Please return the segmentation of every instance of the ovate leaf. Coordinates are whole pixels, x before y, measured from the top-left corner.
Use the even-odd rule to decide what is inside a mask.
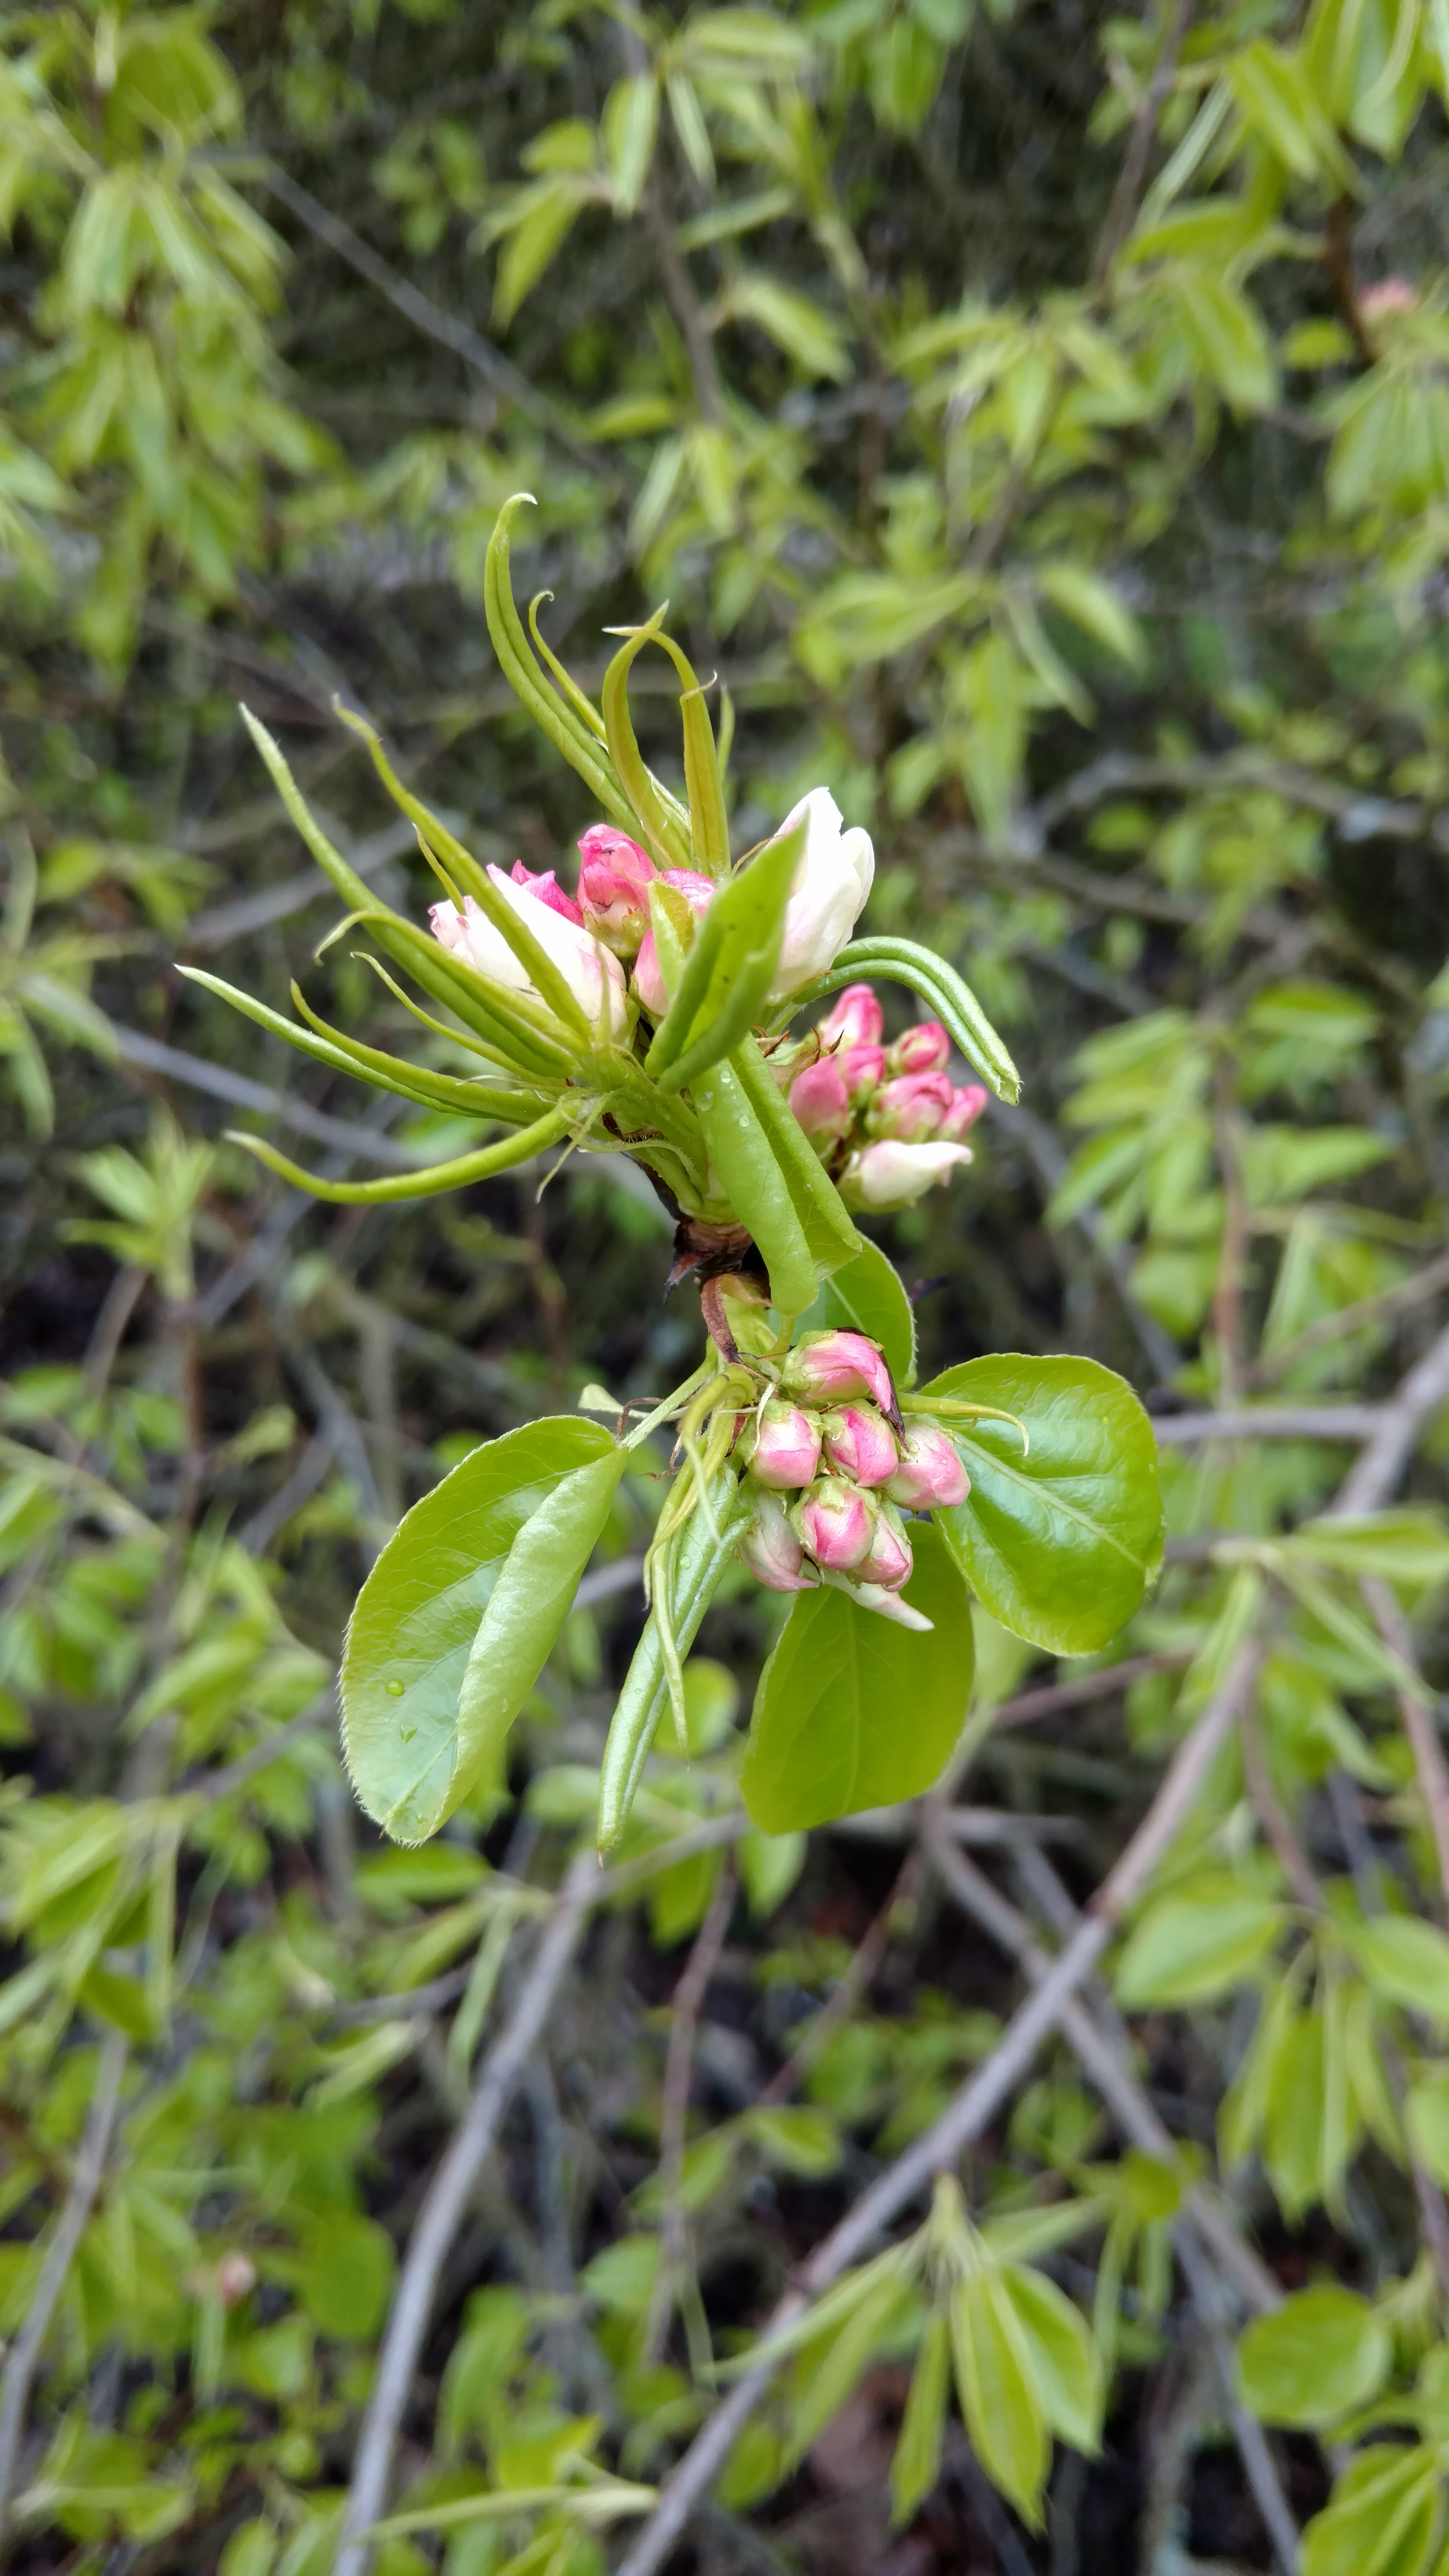
[[[546,1418],[481,1446],[409,1512],[372,1568],[352,1614],[341,1674],[344,1744],[353,1784],[364,1808],[395,1840],[418,1843],[434,1832],[472,1787],[545,1662],[572,1599],[575,1583],[604,1523],[623,1454],[603,1427],[574,1417]],[[536,1513],[546,1514],[514,1572],[509,1570],[512,1553]],[[472,1649],[499,1593],[487,1654],[475,1662]]]
[[[958,2394],[972,2447],[982,2468],[1034,2529],[1041,2526],[1040,2500],[1050,2456],[1044,2413],[1033,2381],[1023,2332],[1004,2282],[993,2267],[977,2271],[960,2283],[952,2303],[951,2324]]]
[[[949,1424],[971,1476],[969,1500],[937,1515],[957,1562],[988,1611],[1007,1629],[1054,1654],[1075,1655],[1099,1651],[1137,1609],[1162,1557],[1156,1443],[1147,1417],[1126,1381],[1087,1358],[1000,1355],[966,1363],[931,1381],[926,1394],[957,1397],[1010,1414],[1024,1426],[1028,1447],[1011,1421],[951,1419]]]
[[[1041,2272],[1022,2265],[1003,2266],[1001,2278],[1025,2340],[1028,2365],[1042,2413],[1053,2432],[1079,2450],[1091,2454],[1099,2449],[1105,2392],[1101,2359],[1085,2317],[1057,2286]]]
[[[1265,1958],[1279,1937],[1285,1917],[1283,1907],[1274,1900],[1245,1892],[1227,1879],[1163,1897],[1149,1907],[1134,1928],[1123,1951],[1116,1978],[1116,1993],[1129,2010],[1154,2005],[1179,2005],[1207,1999],[1240,1982]]]
[[[1324,2425],[1373,2398],[1388,2373],[1393,2355],[1387,2327],[1363,2298],[1347,2289],[1325,2283],[1289,2297],[1279,2309],[1252,2321],[1237,2346],[1242,2393],[1255,2414],[1264,2422],[1309,2429]]]
[[[797,1595],[760,1680],[741,1777],[743,1800],[752,1821],[770,1834],[801,1830],[846,1814],[916,1796],[937,1777],[956,1742],[969,1700],[973,1665],[969,1602],[964,1584],[933,1529],[912,1530],[916,1568],[903,1597],[935,1623],[929,1633],[908,1630],[829,1587]]]
[[[802,1328],[840,1327],[859,1331],[880,1346],[898,1389],[910,1387],[915,1371],[915,1333],[913,1308],[894,1266],[877,1245],[862,1236],[858,1255],[826,1281],[815,1304],[802,1321]]]
[[[1353,1927],[1344,1927],[1344,1936],[1368,1984],[1379,1996],[1440,2021],[1449,2021],[1449,1937],[1427,1922],[1404,1916],[1382,1916]]]

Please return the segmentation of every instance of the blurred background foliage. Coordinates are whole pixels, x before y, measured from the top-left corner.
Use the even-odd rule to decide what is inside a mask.
[[[589,1807],[612,1685],[638,1632],[630,1569],[659,1491],[655,1467],[625,1486],[598,1589],[548,1669],[508,1792],[477,1801],[423,1853],[360,1833],[332,1747],[325,1696],[353,1591],[402,1507],[481,1436],[568,1407],[591,1380],[621,1397],[663,1389],[698,1338],[687,1295],[660,1304],[667,1232],[625,1168],[576,1166],[453,1199],[334,1214],[274,1187],[219,1132],[238,1116],[334,1173],[392,1170],[463,1148],[469,1131],[362,1101],[232,1018],[172,971],[179,957],[381,1041],[419,1041],[345,940],[315,958],[322,876],[306,864],[249,751],[243,696],[280,737],[352,861],[397,902],[428,899],[426,873],[331,709],[335,694],[484,857],[552,866],[594,816],[511,706],[480,600],[484,546],[502,499],[535,494],[520,581],[545,590],[544,632],[596,680],[603,631],[665,597],[737,712],[731,784],[738,847],[824,778],[877,840],[870,928],[910,930],[970,977],[1027,1074],[1023,1108],[993,1111],[949,1197],[938,1194],[883,1237],[920,1297],[931,1364],[999,1349],[1080,1349],[1123,1369],[1161,1413],[1247,1401],[1371,1403],[1414,1359],[1449,1291],[1449,19],[1443,0],[1150,0],[1139,17],[1075,0],[838,0],[774,9],[576,6],[575,0],[220,0],[215,7],[0,7],[0,1725],[8,1982],[0,1986],[0,2328],[13,2364],[38,2318],[19,2449],[6,2459],[16,2564],[322,2576],[400,2247],[515,1954]],[[562,2489],[596,2461],[654,2478],[708,2406],[708,2340],[729,2351],[833,2213],[919,2132],[1010,2008],[1013,1970],[886,1841],[750,1842],[698,2035],[688,2152],[660,2091],[672,1992],[724,1866],[717,1852],[664,1866],[592,1935],[455,2250],[408,2426],[405,2500],[421,2507],[491,2488]],[[978,2209],[1081,2197],[1081,2244],[1050,2259],[1117,2373],[1102,2460],[1060,2454],[1045,2539],[949,2446],[893,2543],[885,2485],[911,2333],[894,2323],[857,2389],[812,2390],[808,2352],[754,2427],[699,2531],[700,2565],[1102,2571],[1270,2563],[1163,2205],[1137,2192],[1070,2060],[1048,2054],[971,2178]],[[1355,1861],[1345,1781],[1394,1908],[1443,1911],[1388,1664],[1354,1602],[1366,1574],[1396,1585],[1433,1660],[1441,1428],[1416,1472],[1421,1509],[1282,1594],[1264,1702],[1275,1791],[1255,1802],[1230,1764],[1127,1952],[1122,1995],[1156,2100],[1208,2160],[1228,2080],[1301,1921],[1286,1902],[1273,1796],[1332,1881]],[[1430,2022],[1400,1986],[1357,1989],[1351,2108],[1331,2119],[1336,1974],[1295,1953],[1291,2031],[1259,2022],[1257,2103],[1227,2097],[1239,2185],[1282,2287],[1335,2273],[1385,2318],[1410,2379],[1445,2324],[1425,2202],[1449,2178],[1449,2113]],[[1211,1533],[1274,1539],[1327,1501],[1353,1450],[1341,1440],[1222,1442],[1168,1453],[1169,1573],[1121,1645],[1135,1676],[1074,1713],[985,1729],[973,1793],[1062,1837],[1085,1893],[1238,1615]],[[634,1850],[735,1802],[740,1714],[767,1640],[757,1594],[724,1601],[694,1668],[694,1764],[659,1759]],[[580,2504],[462,2525],[445,2546],[453,2576],[516,2565],[585,2576],[607,2551]],[[46,2327],[48,2251],[85,2135],[105,2168]],[[1039,1659],[983,1622],[981,1709],[1017,1692]],[[1278,2464],[1300,2522],[1324,2504],[1329,2472],[1296,2434]],[[1373,2073],[1385,2048],[1418,2107],[1413,2152]],[[669,774],[669,687],[640,700],[648,756]],[[383,2576],[435,2563],[426,2533],[386,2541]],[[687,2283],[658,2296],[661,2241],[688,2246]]]

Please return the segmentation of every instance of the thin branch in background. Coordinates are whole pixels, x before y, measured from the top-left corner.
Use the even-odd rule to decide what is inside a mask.
[[[1389,1289],[1355,1300],[1320,1318],[1287,1341],[1261,1356],[1244,1374],[1244,1387],[1253,1388],[1270,1383],[1301,1359],[1355,1332],[1400,1317],[1449,1288],[1449,1254],[1444,1254],[1409,1279]]]
[[[83,1365],[83,1379],[86,1395],[93,1399],[102,1395],[108,1385],[129,1323],[151,1275],[143,1264],[126,1264],[117,1271],[109,1286],[94,1327]]]
[[[1379,1425],[1329,1508],[1330,1516],[1347,1517],[1377,1509],[1402,1476],[1425,1423],[1449,1398],[1449,1329],[1445,1327],[1404,1380],[1391,1402],[1383,1407]]]
[[[1449,1771],[1430,1693],[1422,1684],[1414,1690],[1400,1690],[1397,1695],[1402,1724],[1414,1758],[1417,1782],[1438,1867],[1440,1912],[1449,1914]],[[1400,1665],[1418,1676],[1418,1665],[1414,1637],[1409,1622],[1391,1588],[1379,1578],[1367,1578],[1361,1588],[1383,1642]]]
[[[1180,1745],[1145,1818],[1094,1899],[1082,1926],[1017,2012],[996,2047],[934,2123],[881,2174],[816,2249],[762,2331],[762,2342],[806,2313],[815,2300],[870,2249],[939,2172],[950,2168],[1000,2111],[1098,1962],[1126,1908],[1152,1875],[1201,1793],[1206,1777],[1233,1730],[1243,1696],[1254,1686],[1262,1649],[1252,1638],[1240,1646],[1221,1685]],[[657,2576],[689,2521],[696,2501],[712,2485],[778,2368],[769,2352],[746,2372],[708,2419],[663,2488],[659,2504],[625,2556],[618,2576]]]
[[[1327,1404],[1323,1405],[1273,1406],[1154,1417],[1152,1430],[1160,1447],[1179,1447],[1250,1438],[1275,1438],[1364,1443],[1373,1438],[1383,1424],[1384,1407],[1370,1404]]]
[[[94,2090],[70,2186],[23,2323],[8,2354],[0,2390],[0,2541],[9,2521],[26,2411],[36,2365],[101,2185],[113,2135],[129,2053],[129,2040],[113,2029],[102,2040]]]
[[[501,2121],[545,2028],[574,1955],[598,1872],[592,1852],[583,1852],[571,1863],[556,1907],[544,1927],[507,2024],[485,2056],[466,2113],[428,2189],[404,2259],[380,2349],[372,2392],[357,2442],[353,2473],[333,2576],[363,2576],[373,2554],[365,2537],[384,2509],[400,2427],[420,2358],[440,2274],[476,2179],[495,2142]]]
[[[1100,288],[1133,224],[1162,107],[1170,94],[1180,52],[1192,16],[1192,0],[1178,0],[1160,55],[1141,100],[1129,135],[1127,148],[1093,262],[1092,280]]]
[[[1250,1797],[1259,1822],[1297,1902],[1311,1914],[1322,1913],[1322,1895],[1310,1863],[1279,1800],[1269,1771],[1261,1724],[1255,1707],[1245,1705],[1238,1732]]]
[[[688,2257],[687,2224],[681,2189],[696,2031],[709,1983],[719,1964],[735,1896],[735,1872],[732,1855],[726,1857],[687,1962],[674,1991],[663,2081],[658,2179],[662,2203],[659,2262],[647,2316],[642,2351],[646,2364],[660,2359]]]
[[[398,1172],[417,1169],[417,1157],[408,1149],[362,1124],[354,1126],[314,1109],[304,1102],[112,1021],[111,1032],[122,1061],[142,1071],[178,1081],[193,1090],[283,1123],[316,1140]]]

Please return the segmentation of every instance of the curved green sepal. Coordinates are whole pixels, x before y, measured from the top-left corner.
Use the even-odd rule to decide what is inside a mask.
[[[185,978],[223,999],[253,1022],[319,1062],[422,1106],[442,1108],[478,1117],[515,1120],[537,1112],[536,1099],[417,1067],[353,1040],[315,1017],[294,983],[291,994],[312,1025],[302,1028],[250,995],[206,971],[181,964],[176,970]]]
[[[669,1697],[663,1642],[652,1612],[634,1653],[609,1730],[601,1773],[597,1836],[601,1854],[617,1840],[627,1820],[654,1736]],[[727,1469],[710,1488],[718,1536],[712,1535],[703,1512],[697,1508],[674,1547],[670,1570],[673,1641],[681,1658],[688,1651],[725,1572],[748,1515],[739,1502],[736,1479]]]
[[[685,780],[693,861],[699,869],[720,881],[728,876],[730,864],[729,824],[724,792],[724,770],[705,702],[705,693],[686,655],[671,636],[658,631],[653,638],[669,656],[685,688],[680,701]]]
[[[284,804],[305,843],[351,910],[388,914],[391,919],[402,919],[383,904],[376,892],[338,852],[312,816],[275,739],[243,702],[239,712]]]
[[[637,742],[628,705],[627,680],[634,661],[648,643],[660,640],[657,628],[666,610],[661,606],[643,627],[631,630],[607,667],[601,691],[602,712],[614,769],[638,819],[630,828],[640,833],[660,867],[681,869],[689,867],[691,847],[686,815],[645,764]]]
[[[837,991],[855,981],[878,975],[904,984],[934,1011],[958,1048],[981,1075],[996,1096],[1011,1104],[1019,1099],[1022,1081],[1010,1053],[966,984],[954,968],[911,940],[881,937],[852,941],[841,951],[831,969],[793,1002],[792,1010]]]
[[[561,700],[549,687],[534,660],[514,601],[509,560],[512,522],[522,505],[537,506],[532,495],[525,492],[512,495],[501,508],[486,553],[484,587],[485,617],[501,669],[521,704],[588,786],[594,797],[620,828],[633,835],[638,825],[606,750],[567,702]]]
[[[354,1787],[365,1810],[396,1840],[415,1844],[433,1833],[498,1758],[506,1730],[535,1682],[572,1601],[577,1579],[604,1526],[626,1455],[601,1426],[571,1416],[533,1423],[480,1446],[406,1515],[367,1576],[349,1624],[340,1677],[344,1750]]]
[[[561,1140],[570,1125],[567,1110],[553,1110],[530,1126],[496,1144],[440,1164],[370,1182],[331,1181],[307,1172],[264,1140],[242,1131],[226,1130],[227,1140],[243,1148],[285,1181],[319,1199],[344,1204],[387,1204],[435,1195],[491,1177]]]
[[[545,589],[534,596],[528,609],[528,631],[535,647],[569,706],[601,745],[608,740],[601,715],[548,644],[541,631],[538,615],[540,604],[552,601],[554,594]]]
[[[455,1010],[468,1026],[509,1054],[524,1074],[562,1080],[576,1060],[573,1051],[564,1043],[553,1015],[534,997],[497,986],[427,933],[404,919],[366,913],[355,917],[360,927],[375,929],[380,942],[397,963],[406,966],[425,991]]]
[[[804,820],[724,885],[695,930],[668,1013],[656,1030],[644,1066],[665,1091],[675,1091],[695,1079],[741,1043],[761,1015],[777,967],[787,904],[807,829]],[[660,888],[662,899],[674,890]]]

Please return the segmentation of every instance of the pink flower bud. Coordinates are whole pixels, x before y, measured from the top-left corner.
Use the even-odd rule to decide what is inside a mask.
[[[526,869],[522,862],[516,862],[511,872],[511,880],[562,917],[576,925],[581,925],[584,917],[577,903],[559,886],[554,870],[535,874]]]
[[[490,882],[561,974],[584,1013],[604,1038],[618,1037],[626,1022],[623,970],[580,921],[537,897],[538,878],[523,886],[494,866],[489,867]],[[509,991],[532,995],[536,992],[529,975],[495,925],[473,896],[467,895],[460,910],[448,901],[430,907],[432,928],[438,942],[488,980]]]
[[[654,934],[651,930],[646,933],[636,959],[633,979],[635,992],[643,1008],[656,1020],[661,1020],[668,1011],[669,999],[660,967]],[[706,912],[718,889],[712,880],[698,872],[689,870],[663,871],[661,881],[683,894],[698,919]]]
[[[981,1085],[972,1084],[958,1087],[953,1092],[952,1103],[937,1132],[940,1141],[960,1142],[978,1120],[986,1106],[987,1094]]]
[[[760,1582],[773,1590],[790,1592],[813,1588],[818,1579],[814,1569],[805,1562],[802,1546],[783,1504],[775,1494],[762,1488],[755,1493],[753,1519],[739,1542],[739,1554]]]
[[[866,1488],[885,1484],[895,1471],[898,1453],[895,1438],[889,1424],[872,1405],[851,1405],[825,1414],[822,1420],[825,1453],[839,1474]]]
[[[950,1057],[950,1039],[944,1027],[936,1020],[908,1026],[890,1050],[891,1071],[898,1075],[946,1071]]]
[[[654,863],[637,843],[611,825],[596,822],[577,842],[583,861],[578,885],[584,916],[606,944],[620,954],[632,956],[649,930],[648,887],[657,874]]]
[[[840,1184],[847,1206],[880,1213],[913,1204],[932,1185],[944,1185],[956,1167],[973,1159],[970,1148],[950,1142],[908,1143],[886,1138],[851,1156]]]
[[[901,1075],[885,1083],[876,1094],[871,1105],[869,1124],[872,1134],[912,1143],[924,1142],[935,1136],[954,1103],[954,1090],[948,1076],[940,1072],[926,1071]]]
[[[878,1516],[874,1503],[855,1486],[837,1478],[824,1475],[812,1487],[792,1512],[795,1528],[808,1554],[822,1567],[845,1572],[857,1566],[871,1548]]]
[[[924,1510],[937,1506],[954,1506],[964,1501],[970,1491],[969,1477],[949,1436],[931,1421],[908,1417],[903,1422],[899,1462],[885,1489],[892,1502],[906,1509]]]
[[[823,1049],[864,1045],[878,1046],[883,1038],[884,1018],[880,1003],[869,985],[862,982],[845,988],[816,1030]]]
[[[740,1445],[756,1480],[767,1487],[779,1490],[796,1490],[811,1483],[818,1471],[821,1451],[821,1430],[819,1424],[798,1407],[779,1399],[770,1399],[747,1428]]]
[[[789,1106],[802,1129],[820,1146],[843,1138],[851,1122],[851,1103],[845,1074],[837,1056],[826,1056],[806,1067],[794,1078],[789,1091]]]
[[[842,1049],[835,1058],[841,1068],[849,1097],[853,1105],[862,1106],[875,1091],[883,1079],[885,1070],[885,1050],[875,1044],[861,1044]]]
[[[897,1411],[891,1377],[879,1349],[863,1335],[847,1329],[805,1333],[786,1356],[781,1379],[783,1390],[807,1403],[827,1403],[869,1395],[889,1417]]]
[[[229,2311],[241,2303],[256,2285],[257,2269],[244,2251],[234,2248],[222,2255],[216,2267],[215,2282],[216,2294],[222,2306]]]
[[[908,1581],[913,1570],[913,1554],[907,1533],[898,1513],[888,1502],[882,1507],[870,1549],[854,1568],[857,1580],[894,1592]]]
[[[1386,315],[1414,309],[1418,299],[1415,288],[1406,278],[1395,276],[1367,286],[1358,293],[1358,307],[1361,318],[1369,323]]]

